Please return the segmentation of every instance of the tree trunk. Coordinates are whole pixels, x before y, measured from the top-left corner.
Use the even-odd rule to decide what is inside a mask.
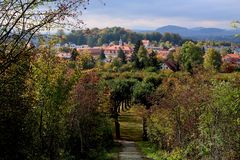
[[[147,129],[147,118],[145,114],[143,117],[143,141],[147,141],[148,140]]]
[[[115,119],[115,129],[116,139],[120,139],[120,124],[118,120],[118,115]]]

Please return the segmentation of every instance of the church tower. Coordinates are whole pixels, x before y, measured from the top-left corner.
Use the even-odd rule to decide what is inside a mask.
[[[123,46],[123,42],[121,38],[120,38],[119,42],[119,46]]]

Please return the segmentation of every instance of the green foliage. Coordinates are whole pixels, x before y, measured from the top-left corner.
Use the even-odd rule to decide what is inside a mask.
[[[149,158],[151,158],[155,160],[186,160],[183,155],[184,155],[182,150],[180,149],[176,149],[169,153],[169,152],[161,150],[158,150],[158,148],[150,143],[148,142],[138,142],[137,144],[143,153]]]
[[[239,159],[239,152],[240,148],[239,143],[240,143],[239,138],[240,136],[238,127],[240,123],[240,115],[239,117],[240,109],[239,110],[240,102],[240,89],[235,87],[230,84],[225,82],[215,83],[213,90],[213,99],[211,103],[205,106],[204,111],[200,118],[200,123],[199,127],[201,138],[201,150],[200,154],[206,159],[208,158],[213,159]]]
[[[67,130],[66,126],[67,122],[65,118],[69,111],[67,104],[68,97],[73,86],[75,81],[75,74],[68,75],[69,70],[66,63],[58,61],[55,57],[51,55],[45,50],[43,50],[41,56],[33,63],[32,70],[32,79],[31,83],[32,87],[32,93],[35,99],[34,107],[32,111],[32,115],[29,115],[29,120],[32,122],[29,127],[32,131],[32,135],[34,138],[32,146],[32,152],[37,154],[30,155],[34,159],[39,156],[51,159],[55,159],[62,158],[68,153],[64,151],[66,146],[66,142],[67,136],[66,137]]]
[[[0,135],[0,146],[1,150],[0,155],[1,159],[5,160],[10,159],[27,159],[27,152],[29,148],[30,144],[28,143],[32,141],[31,132],[26,123],[26,119],[31,112],[33,98],[31,94],[28,94],[32,92],[28,87],[28,81],[30,73],[31,52],[25,53],[20,56],[17,62],[8,67],[4,72],[0,74]]]
[[[232,54],[233,52],[230,47],[226,47],[228,48],[222,48],[220,51],[221,56],[223,57],[228,54]]]
[[[111,64],[112,70],[116,72],[120,70],[119,69],[121,65],[121,63],[119,59],[118,58],[114,58]]]
[[[137,54],[138,63],[137,68],[142,69],[148,66],[149,66],[148,56],[147,53],[148,55],[147,51],[144,46],[140,46],[140,47]]]
[[[100,86],[99,77],[93,72],[89,72],[82,75],[80,79],[76,85],[71,95],[72,100],[71,105],[71,110],[69,114],[68,121],[68,139],[67,143],[69,152],[74,155],[75,159],[95,159],[101,155],[103,150],[106,149],[112,145],[112,136],[111,123],[108,117],[101,113],[102,108],[101,103],[102,103],[101,99],[104,98],[101,91]]]
[[[149,66],[157,68],[159,67],[159,65],[156,54],[153,50],[149,55]]]
[[[143,104],[147,108],[149,108],[151,105],[150,100],[148,98],[151,94],[153,90],[154,86],[153,84],[145,82],[139,82],[134,86],[133,90],[133,94],[134,102],[137,103]]]
[[[201,48],[196,45],[192,42],[188,42],[190,41],[186,42],[182,45],[181,52],[181,62],[183,66],[184,70],[188,71],[192,71],[193,68],[199,66],[197,65],[201,65],[203,62],[203,57],[204,53]]]
[[[76,61],[77,57],[79,54],[76,48],[74,48],[71,53],[71,59],[72,61]]]
[[[118,42],[120,38],[125,42],[129,42],[134,43],[132,44],[138,43],[139,40],[146,39],[151,41],[160,42],[160,41],[164,42],[168,41],[173,44],[179,45],[182,43],[182,39],[179,35],[170,33],[164,34],[163,36],[159,33],[158,32],[146,33],[137,33],[130,30],[127,30],[123,28],[117,27],[111,27],[113,28],[108,28],[100,29],[96,28],[84,30],[74,30],[69,33],[70,34],[66,34],[60,33],[61,37],[65,37],[62,40],[62,44],[70,42],[79,45],[84,45],[86,44],[90,46],[90,47],[95,46],[106,44],[110,42],[114,42],[116,43]]]
[[[126,58],[126,56],[123,50],[120,48],[118,52],[118,56],[116,56],[120,59],[121,63],[122,64],[126,64],[127,63]]]
[[[166,32],[167,33],[164,33],[161,39],[162,42],[168,42],[168,44],[172,44],[171,43],[175,45],[180,44],[181,44],[183,40],[182,39],[180,36],[181,35],[175,34],[174,34]],[[171,48],[171,46],[167,45],[167,47]]]
[[[106,55],[104,54],[104,50],[101,50],[101,52],[99,58],[102,62],[103,61],[106,59]]]
[[[95,64],[95,61],[93,57],[88,51],[84,51],[84,52],[80,54],[79,59],[79,63],[82,69],[90,69],[94,68]]]
[[[219,70],[222,62],[222,58],[219,52],[218,53],[215,49],[211,48],[209,49],[208,49],[204,56],[204,61],[203,65],[205,69],[212,70]]]

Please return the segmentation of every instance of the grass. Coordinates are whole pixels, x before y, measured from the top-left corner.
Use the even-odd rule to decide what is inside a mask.
[[[116,142],[114,142],[114,145],[112,149],[104,154],[103,155],[102,157],[99,157],[99,160],[119,160],[119,156],[118,158],[119,152],[121,152],[122,149],[120,148],[122,147],[120,143]]]
[[[139,147],[142,152],[143,153],[149,158],[155,160],[186,160],[183,158],[183,154],[181,150],[179,149],[177,149],[169,153],[169,152],[158,149],[157,147],[152,144],[148,142],[137,142],[137,146]]]
[[[124,112],[121,112],[119,117],[120,127],[120,135],[122,140],[137,141],[141,141],[142,139],[142,118],[140,114],[141,110],[141,108],[134,107],[129,110]],[[115,131],[114,127],[115,127],[113,122],[113,131]],[[114,135],[115,137],[115,132]]]

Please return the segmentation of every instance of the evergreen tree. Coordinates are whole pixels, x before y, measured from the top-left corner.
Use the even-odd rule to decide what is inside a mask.
[[[158,62],[156,54],[153,50],[149,55],[149,66],[156,67],[158,67]]]
[[[104,50],[101,50],[101,52],[99,58],[102,62],[104,60],[106,59],[106,54],[105,56]]]
[[[144,46],[140,46],[139,50],[138,51],[137,58],[139,62],[138,66],[137,67],[137,68],[142,69],[148,66],[149,65],[148,60],[149,60],[147,55],[147,51]]]
[[[71,55],[71,59],[72,61],[76,61],[76,59],[79,54],[76,48],[75,47],[72,51]]]
[[[126,64],[127,62],[126,60],[126,56],[123,50],[120,48],[118,51],[118,59],[119,57],[122,64]]]
[[[136,62],[137,61],[137,57],[138,51],[141,45],[142,46],[143,45],[141,40],[138,40],[134,47],[133,54],[132,52],[131,58],[131,62]]]

